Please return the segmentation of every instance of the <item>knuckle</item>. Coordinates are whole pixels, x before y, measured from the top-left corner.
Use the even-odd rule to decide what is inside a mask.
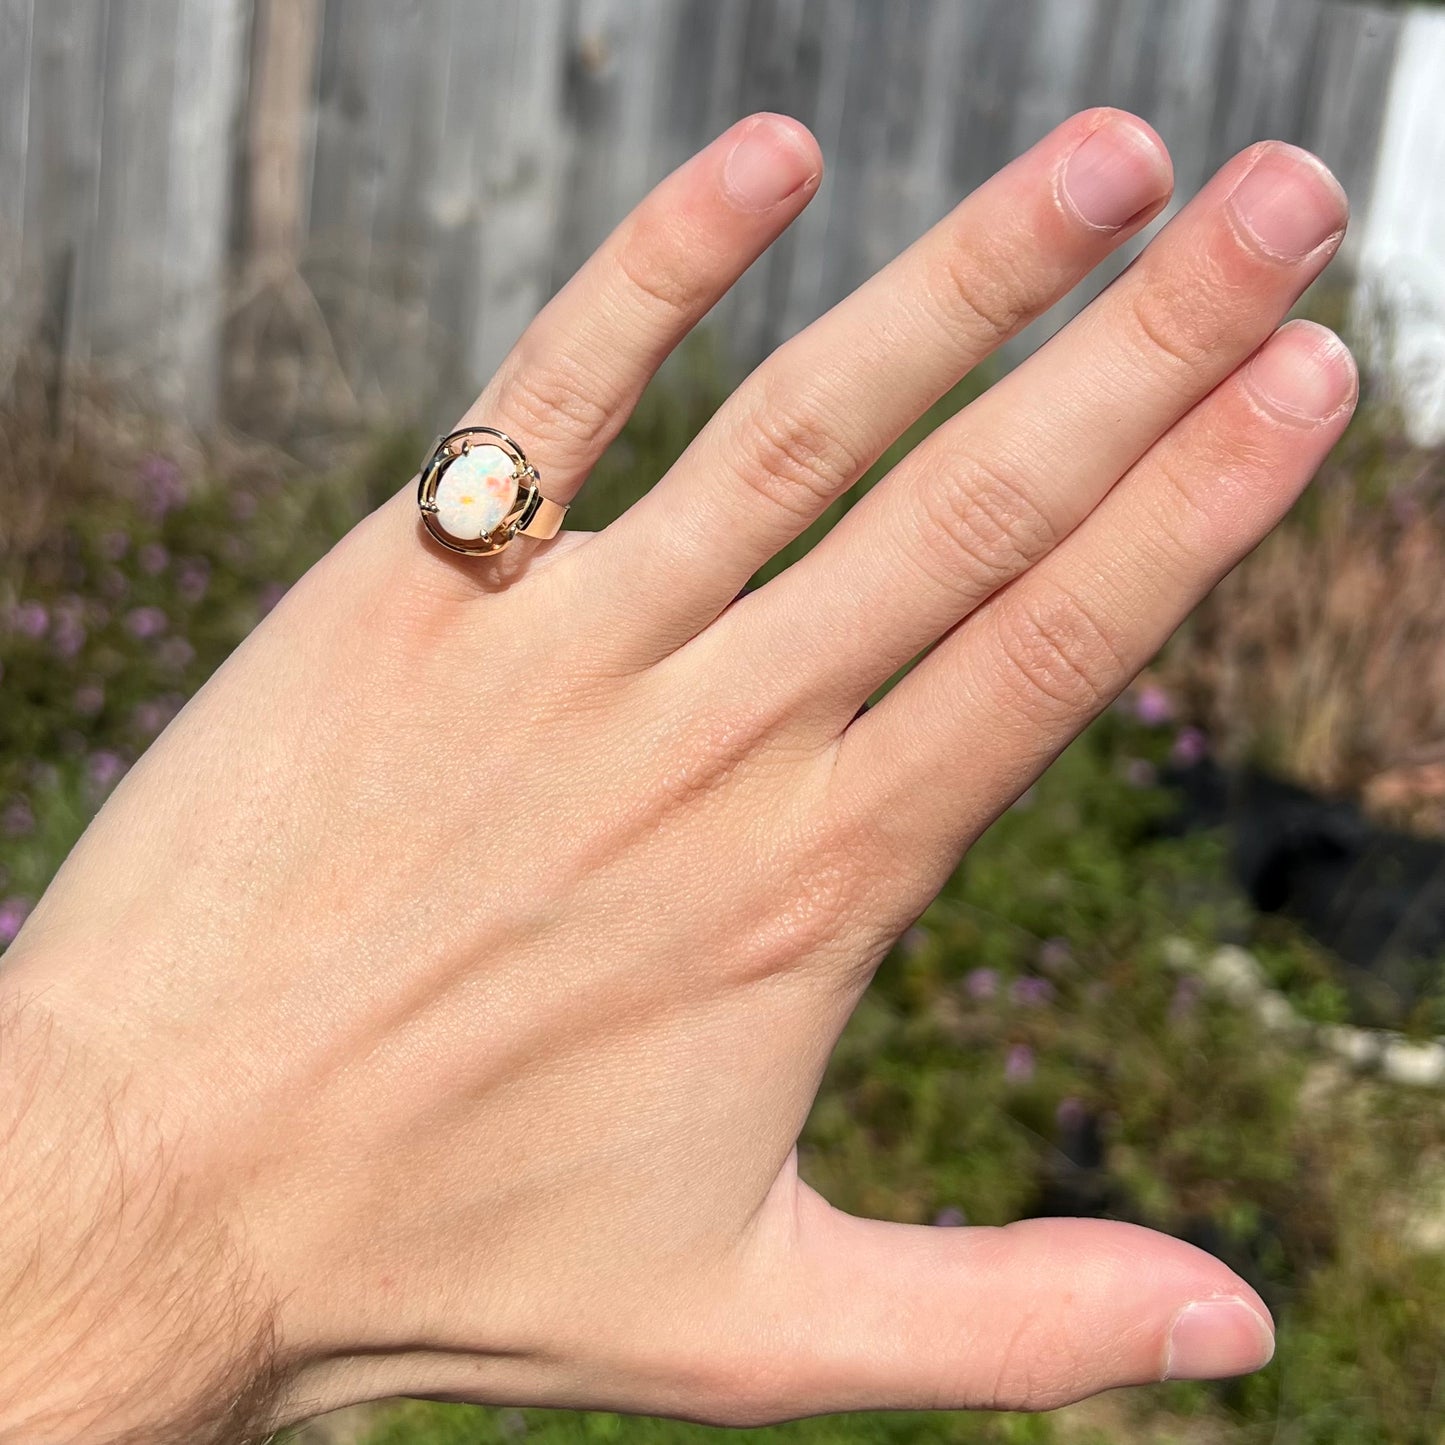
[[[636,794],[637,805],[650,830],[670,816],[697,808],[730,783],[755,755],[768,727],[765,713],[745,707],[702,706],[662,734],[672,746],[657,749],[659,758],[672,757],[672,766],[656,766]]]
[[[739,475],[747,487],[771,505],[800,522],[812,521],[861,470],[860,460],[813,405],[806,402],[778,406],[765,397],[744,416],[742,444],[737,451]]]
[[[1223,329],[1213,308],[1203,302],[1210,288],[1195,283],[1183,288],[1156,269],[1156,274],[1130,288],[1126,305],[1127,319],[1134,332],[1136,343],[1153,359],[1160,361],[1171,371],[1195,372],[1206,366],[1217,354],[1223,339]]]
[[[925,491],[922,509],[925,547],[940,563],[947,586],[958,587],[960,558],[968,571],[965,585],[986,595],[1021,573],[1059,541],[1058,529],[1031,493],[1030,486],[1001,464],[969,456],[953,477]]]
[[[671,322],[694,311],[700,288],[692,267],[685,264],[686,250],[680,239],[651,227],[645,234],[630,233],[618,248],[615,258],[617,271],[625,287],[644,310],[661,312],[663,321]]]
[[[1012,688],[1025,715],[1039,722],[1089,717],[1106,705],[1130,673],[1108,629],[1072,591],[1055,585],[1039,586],[1028,599],[1015,590],[995,612],[994,628],[999,657],[1012,682]]]
[[[857,953],[857,938],[868,933],[867,921],[875,911],[877,884],[874,862],[878,844],[876,821],[863,807],[839,808],[814,799],[775,817],[768,830],[769,842],[759,851],[753,875],[743,893],[763,904],[749,907],[733,958],[742,981],[757,981],[805,969],[831,976]]]
[[[1156,529],[1171,554],[1187,556],[1198,549],[1186,540],[1189,536],[1208,536],[1215,531],[1214,509],[1208,505],[1207,498],[1213,493],[1216,509],[1222,500],[1219,479],[1231,470],[1227,458],[1221,453],[1216,467],[1211,467],[1207,479],[1197,466],[1185,466],[1168,445],[1159,448],[1152,461],[1152,469],[1157,479],[1161,501],[1157,508]]]
[[[503,390],[504,406],[527,441],[566,445],[588,455],[600,449],[610,435],[622,404],[609,386],[575,359],[561,355],[538,361],[528,359],[518,364]]]
[[[854,871],[847,861],[828,850],[813,856],[801,856],[793,865],[774,868],[768,890],[775,906],[763,910],[752,922],[737,954],[738,972],[744,981],[759,981],[832,960],[854,900]]]
[[[980,257],[974,245],[959,243],[946,248],[940,263],[944,307],[952,327],[963,326],[980,329],[989,340],[1001,340],[1013,335],[1028,318],[1032,310],[1028,289],[1021,280],[1013,264],[997,253]]]

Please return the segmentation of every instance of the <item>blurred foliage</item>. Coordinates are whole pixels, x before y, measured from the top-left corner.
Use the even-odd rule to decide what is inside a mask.
[[[1347,287],[1316,285],[1295,310],[1352,338],[1356,351],[1376,364],[1366,373],[1357,417],[1300,500],[1277,530],[1198,607],[1167,651],[1161,675],[1190,719],[1207,730],[1216,751],[1229,762],[1251,761],[1322,793],[1353,796],[1380,821],[1419,833],[1445,837],[1445,609],[1439,573],[1445,550],[1445,447],[1412,445],[1387,378],[1397,345],[1394,315],[1383,301],[1354,303]]]
[[[1439,1197],[1445,1130],[1439,1098],[1369,1083],[1280,1039],[1167,963],[1171,938],[1207,945],[1257,927],[1230,881],[1218,837],[1168,837],[1159,769],[1198,743],[1191,723],[1213,718],[1197,654],[1165,664],[1170,697],[1151,679],[1105,716],[993,827],[886,963],[839,1046],[800,1150],[805,1175],[841,1207],[911,1222],[991,1224],[1038,1212],[1101,1213],[1168,1229],[1222,1255],[1262,1290],[1281,1322],[1274,1365],[1242,1383],[1161,1386],[1039,1417],[894,1415],[831,1419],[728,1435],[740,1440],[1095,1445],[1117,1441],[1439,1445],[1445,1392],[1445,1209]],[[4,945],[108,789],[180,705],[324,548],[414,469],[422,436],[375,437],[328,475],[235,439],[198,440],[89,408],[58,438],[43,404],[20,389],[0,450],[0,946]],[[576,514],[580,527],[602,525],[664,471],[717,406],[727,366],[698,346],[670,366],[596,473]],[[382,1414],[369,1445],[481,1445],[485,1442],[699,1441],[718,1433],[701,1427],[591,1415],[404,1403]],[[1317,1018],[1344,1016],[1330,960],[1283,924],[1269,925],[1259,952],[1269,975]],[[1366,429],[1343,452],[1330,487],[1360,476],[1358,507],[1389,510],[1401,449]],[[942,401],[885,459],[885,465],[977,391],[979,381]],[[1289,524],[1300,539],[1323,534],[1328,498]],[[782,566],[857,498],[855,493],[774,566]]]
[[[1445,835],[1445,590],[1440,587],[1440,562],[1445,553],[1445,448],[1423,449],[1400,441],[1386,410],[1365,409],[1288,519],[1196,611],[1170,650],[1164,675],[1229,758],[1254,760],[1315,789],[1358,796],[1377,816],[1419,831]]]

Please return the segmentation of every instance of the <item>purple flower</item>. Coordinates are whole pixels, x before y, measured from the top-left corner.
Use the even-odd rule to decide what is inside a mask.
[[[83,716],[94,716],[100,712],[105,702],[105,690],[101,683],[93,680],[81,684],[75,691],[73,705],[77,713]]]
[[[0,902],[0,946],[8,946],[18,934],[31,908],[29,900],[15,895]]]
[[[11,615],[11,624],[15,632],[32,639],[39,639],[45,636],[50,624],[49,612],[44,605],[36,601],[24,601],[13,609]]]
[[[115,567],[111,567],[104,570],[99,577],[99,586],[104,595],[113,599],[119,599],[125,597],[130,589],[130,584],[125,574]]]
[[[165,632],[169,625],[169,619],[162,609],[152,606],[143,606],[132,610],[126,617],[125,626],[136,638],[144,640],[159,636]]]
[[[264,585],[261,590],[258,599],[260,610],[263,615],[268,614],[279,602],[287,590],[286,586],[277,582],[271,582]]]
[[[178,672],[188,666],[195,658],[195,649],[187,639],[179,636],[173,636],[164,640],[157,649],[157,658],[162,666]]]
[[[1065,973],[1073,966],[1074,960],[1071,946],[1067,939],[1060,936],[1053,936],[1043,941],[1038,950],[1036,960],[1038,967],[1045,972],[1056,976]]]
[[[899,940],[898,947],[905,956],[916,956],[926,948],[930,940],[927,930],[915,924],[905,931]]]
[[[1419,496],[1403,487],[1396,487],[1392,492],[1390,498],[1390,510],[1397,525],[1407,527],[1418,521],[1424,512]]]
[[[1133,697],[1133,709],[1136,719],[1146,726],[1159,727],[1174,717],[1174,705],[1167,692],[1156,683],[1146,682],[1137,689]]]
[[[22,796],[17,796],[9,801],[0,812],[0,828],[7,836],[16,837],[28,836],[34,831],[36,824],[34,813],[28,799]]]
[[[932,1222],[935,1227],[958,1227],[965,1226],[967,1222],[966,1216],[963,1210],[956,1206],[946,1206],[938,1211]]]
[[[999,977],[995,970],[987,968],[976,968],[965,975],[964,986],[967,993],[974,1000],[983,1001],[996,997],[999,985]]]
[[[1046,979],[1029,976],[1017,978],[1011,987],[1011,1000],[1018,1006],[1032,1008],[1045,1006],[1052,1001],[1055,993],[1053,985]]]
[[[1134,757],[1124,760],[1122,767],[1122,774],[1125,781],[1129,786],[1140,789],[1151,788],[1157,781],[1157,771],[1152,763],[1146,759]]]
[[[60,772],[55,763],[32,761],[25,770],[29,781],[35,790],[47,792],[55,790],[60,784]]]
[[[1055,1116],[1056,1123],[1061,1131],[1072,1132],[1081,1128],[1088,1118],[1088,1111],[1082,1100],[1075,1096],[1065,1096],[1056,1107]]]
[[[120,755],[110,750],[98,750],[89,757],[87,770],[91,783],[100,791],[108,791],[123,776],[127,769],[127,765]]]
[[[203,558],[188,559],[178,567],[176,580],[177,592],[185,603],[193,605],[201,600],[208,589],[210,578],[210,564]]]
[[[185,485],[181,469],[173,459],[154,452],[143,459],[138,467],[138,476],[145,490],[145,505],[152,516],[159,518],[185,500]]]
[[[149,576],[156,576],[163,572],[169,564],[170,554],[164,546],[158,543],[146,543],[137,554],[137,562],[141,570]]]
[[[258,507],[257,499],[251,492],[241,489],[237,489],[230,494],[231,513],[237,521],[247,521],[255,515]]]
[[[57,654],[64,659],[71,659],[78,655],[83,648],[87,637],[86,629],[78,613],[71,611],[57,614],[52,639],[52,644]]]
[[[1185,1022],[1193,1013],[1198,1003],[1200,995],[1200,987],[1198,981],[1190,977],[1179,979],[1169,1006],[1168,1016],[1171,1023],[1178,1024]]]
[[[138,704],[133,713],[133,724],[141,733],[148,737],[158,734],[176,715],[184,705],[185,699],[183,695],[171,693]]]
[[[136,705],[133,714],[133,723],[137,730],[146,737],[156,736],[164,727],[169,720],[168,711],[160,701],[147,701]]]
[[[1004,1073],[1005,1081],[1011,1084],[1021,1084],[1029,1082],[1035,1074],[1035,1058],[1033,1050],[1027,1044],[1017,1043],[1009,1047],[1005,1056]]]
[[[99,549],[101,553],[108,561],[115,562],[124,557],[129,549],[131,539],[127,533],[118,530],[106,533],[100,538]]]
[[[1208,738],[1198,727],[1186,726],[1179,729],[1175,736],[1171,747],[1170,756],[1172,762],[1182,767],[1189,767],[1197,764],[1205,758],[1209,751]]]

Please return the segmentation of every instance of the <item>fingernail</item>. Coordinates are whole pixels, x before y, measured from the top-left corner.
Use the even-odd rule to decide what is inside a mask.
[[[1087,224],[1098,229],[1116,230],[1168,193],[1171,174],[1166,156],[1155,139],[1139,126],[1123,118],[1112,120],[1090,135],[1069,157],[1062,176],[1062,191],[1079,217]]]
[[[1274,1355],[1274,1332],[1258,1312],[1238,1297],[1230,1297],[1193,1302],[1178,1311],[1166,1347],[1164,1379],[1185,1380],[1204,1380],[1225,1378],[1247,1373],[1265,1365]]]
[[[1280,259],[1299,262],[1334,235],[1343,232],[1348,216],[1348,202],[1338,182],[1322,163],[1304,150],[1275,143],[1266,148],[1237,185],[1228,203],[1237,221],[1262,249]]]
[[[722,174],[723,185],[735,204],[747,211],[764,211],[788,198],[817,176],[815,158],[804,148],[791,125],[765,117],[756,121],[743,132],[725,161]]]
[[[1331,331],[1308,321],[1295,321],[1279,330],[1250,361],[1247,376],[1249,383],[1270,408],[1310,422],[1327,419],[1353,400],[1358,388],[1356,368],[1347,348]]]

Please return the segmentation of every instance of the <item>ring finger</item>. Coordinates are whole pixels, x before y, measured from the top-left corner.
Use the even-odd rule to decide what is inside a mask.
[[[655,187],[530,324],[459,426],[489,425],[516,438],[541,470],[545,496],[569,504],[662,361],[813,197],[822,170],[816,142],[800,123],[779,115],[759,114],[741,121]],[[433,562],[439,584],[468,594],[492,575],[430,547],[423,554]],[[387,525],[416,526],[410,487],[392,500]]]

